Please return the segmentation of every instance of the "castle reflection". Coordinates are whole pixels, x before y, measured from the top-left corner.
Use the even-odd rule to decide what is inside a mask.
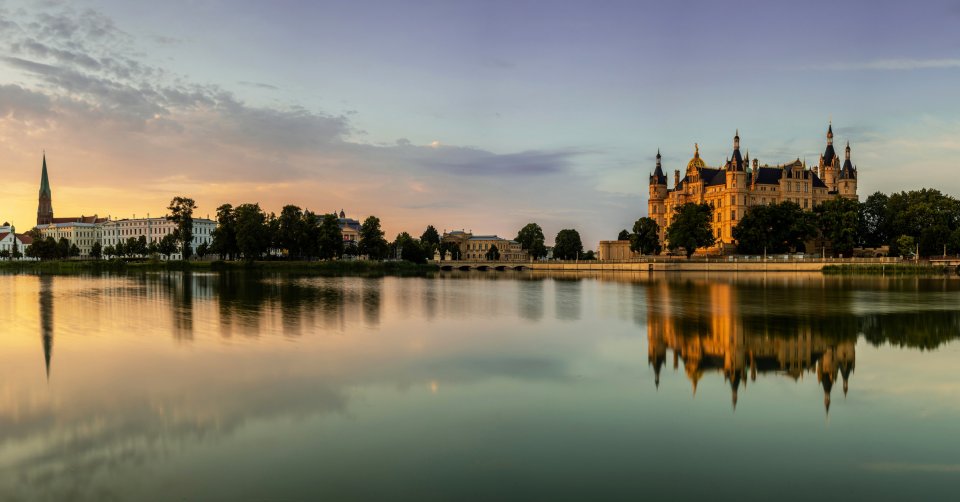
[[[681,360],[695,396],[699,381],[708,373],[719,373],[730,386],[732,405],[736,407],[740,391],[760,375],[780,375],[797,381],[807,374],[814,374],[823,391],[825,410],[829,412],[832,392],[839,379],[845,396],[856,364],[855,346],[858,332],[826,331],[825,326],[842,326],[850,323],[834,323],[827,319],[809,315],[814,309],[804,309],[806,314],[771,322],[762,305],[765,297],[743,294],[750,291],[729,283],[708,282],[679,285],[662,282],[651,284],[648,289],[647,306],[648,357],[655,374],[655,385],[659,387],[661,372],[671,351],[673,369],[677,371]]]

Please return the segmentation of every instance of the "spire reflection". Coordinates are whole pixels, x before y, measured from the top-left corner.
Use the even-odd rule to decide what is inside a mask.
[[[48,275],[42,275],[38,278],[40,287],[39,292],[40,320],[42,342],[44,353],[46,377],[49,381],[53,342],[53,277]]]

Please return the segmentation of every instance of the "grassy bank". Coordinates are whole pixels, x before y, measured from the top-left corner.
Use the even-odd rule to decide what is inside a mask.
[[[954,268],[940,265],[895,263],[897,264],[848,264],[826,265],[822,271],[825,274],[836,275],[853,275],[857,274],[886,275],[938,275],[953,274],[957,272]]]
[[[293,272],[301,274],[332,275],[359,275],[363,276],[382,275],[422,275],[439,270],[437,266],[428,264],[422,265],[406,262],[346,261],[256,261],[252,262],[240,261],[231,262],[219,261],[168,261],[146,260],[132,261],[118,260],[86,260],[80,261],[65,260],[15,262],[7,261],[0,262],[0,273],[41,273],[58,274],[126,272],[179,271],[260,271]]]

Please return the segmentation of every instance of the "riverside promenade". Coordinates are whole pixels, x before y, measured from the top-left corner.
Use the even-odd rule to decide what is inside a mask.
[[[681,257],[656,257],[651,259],[601,261],[597,260],[508,262],[490,261],[444,261],[436,263],[444,270],[525,270],[548,271],[670,272],[701,272],[705,271],[726,272],[820,272],[827,265],[858,265],[873,266],[892,265],[904,263],[900,258],[842,258],[744,257],[685,258]]]

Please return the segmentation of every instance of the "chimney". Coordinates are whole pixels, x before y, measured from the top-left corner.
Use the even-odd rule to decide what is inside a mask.
[[[674,184],[675,190],[678,185],[679,185],[680,179],[680,171],[675,169],[674,174]]]

